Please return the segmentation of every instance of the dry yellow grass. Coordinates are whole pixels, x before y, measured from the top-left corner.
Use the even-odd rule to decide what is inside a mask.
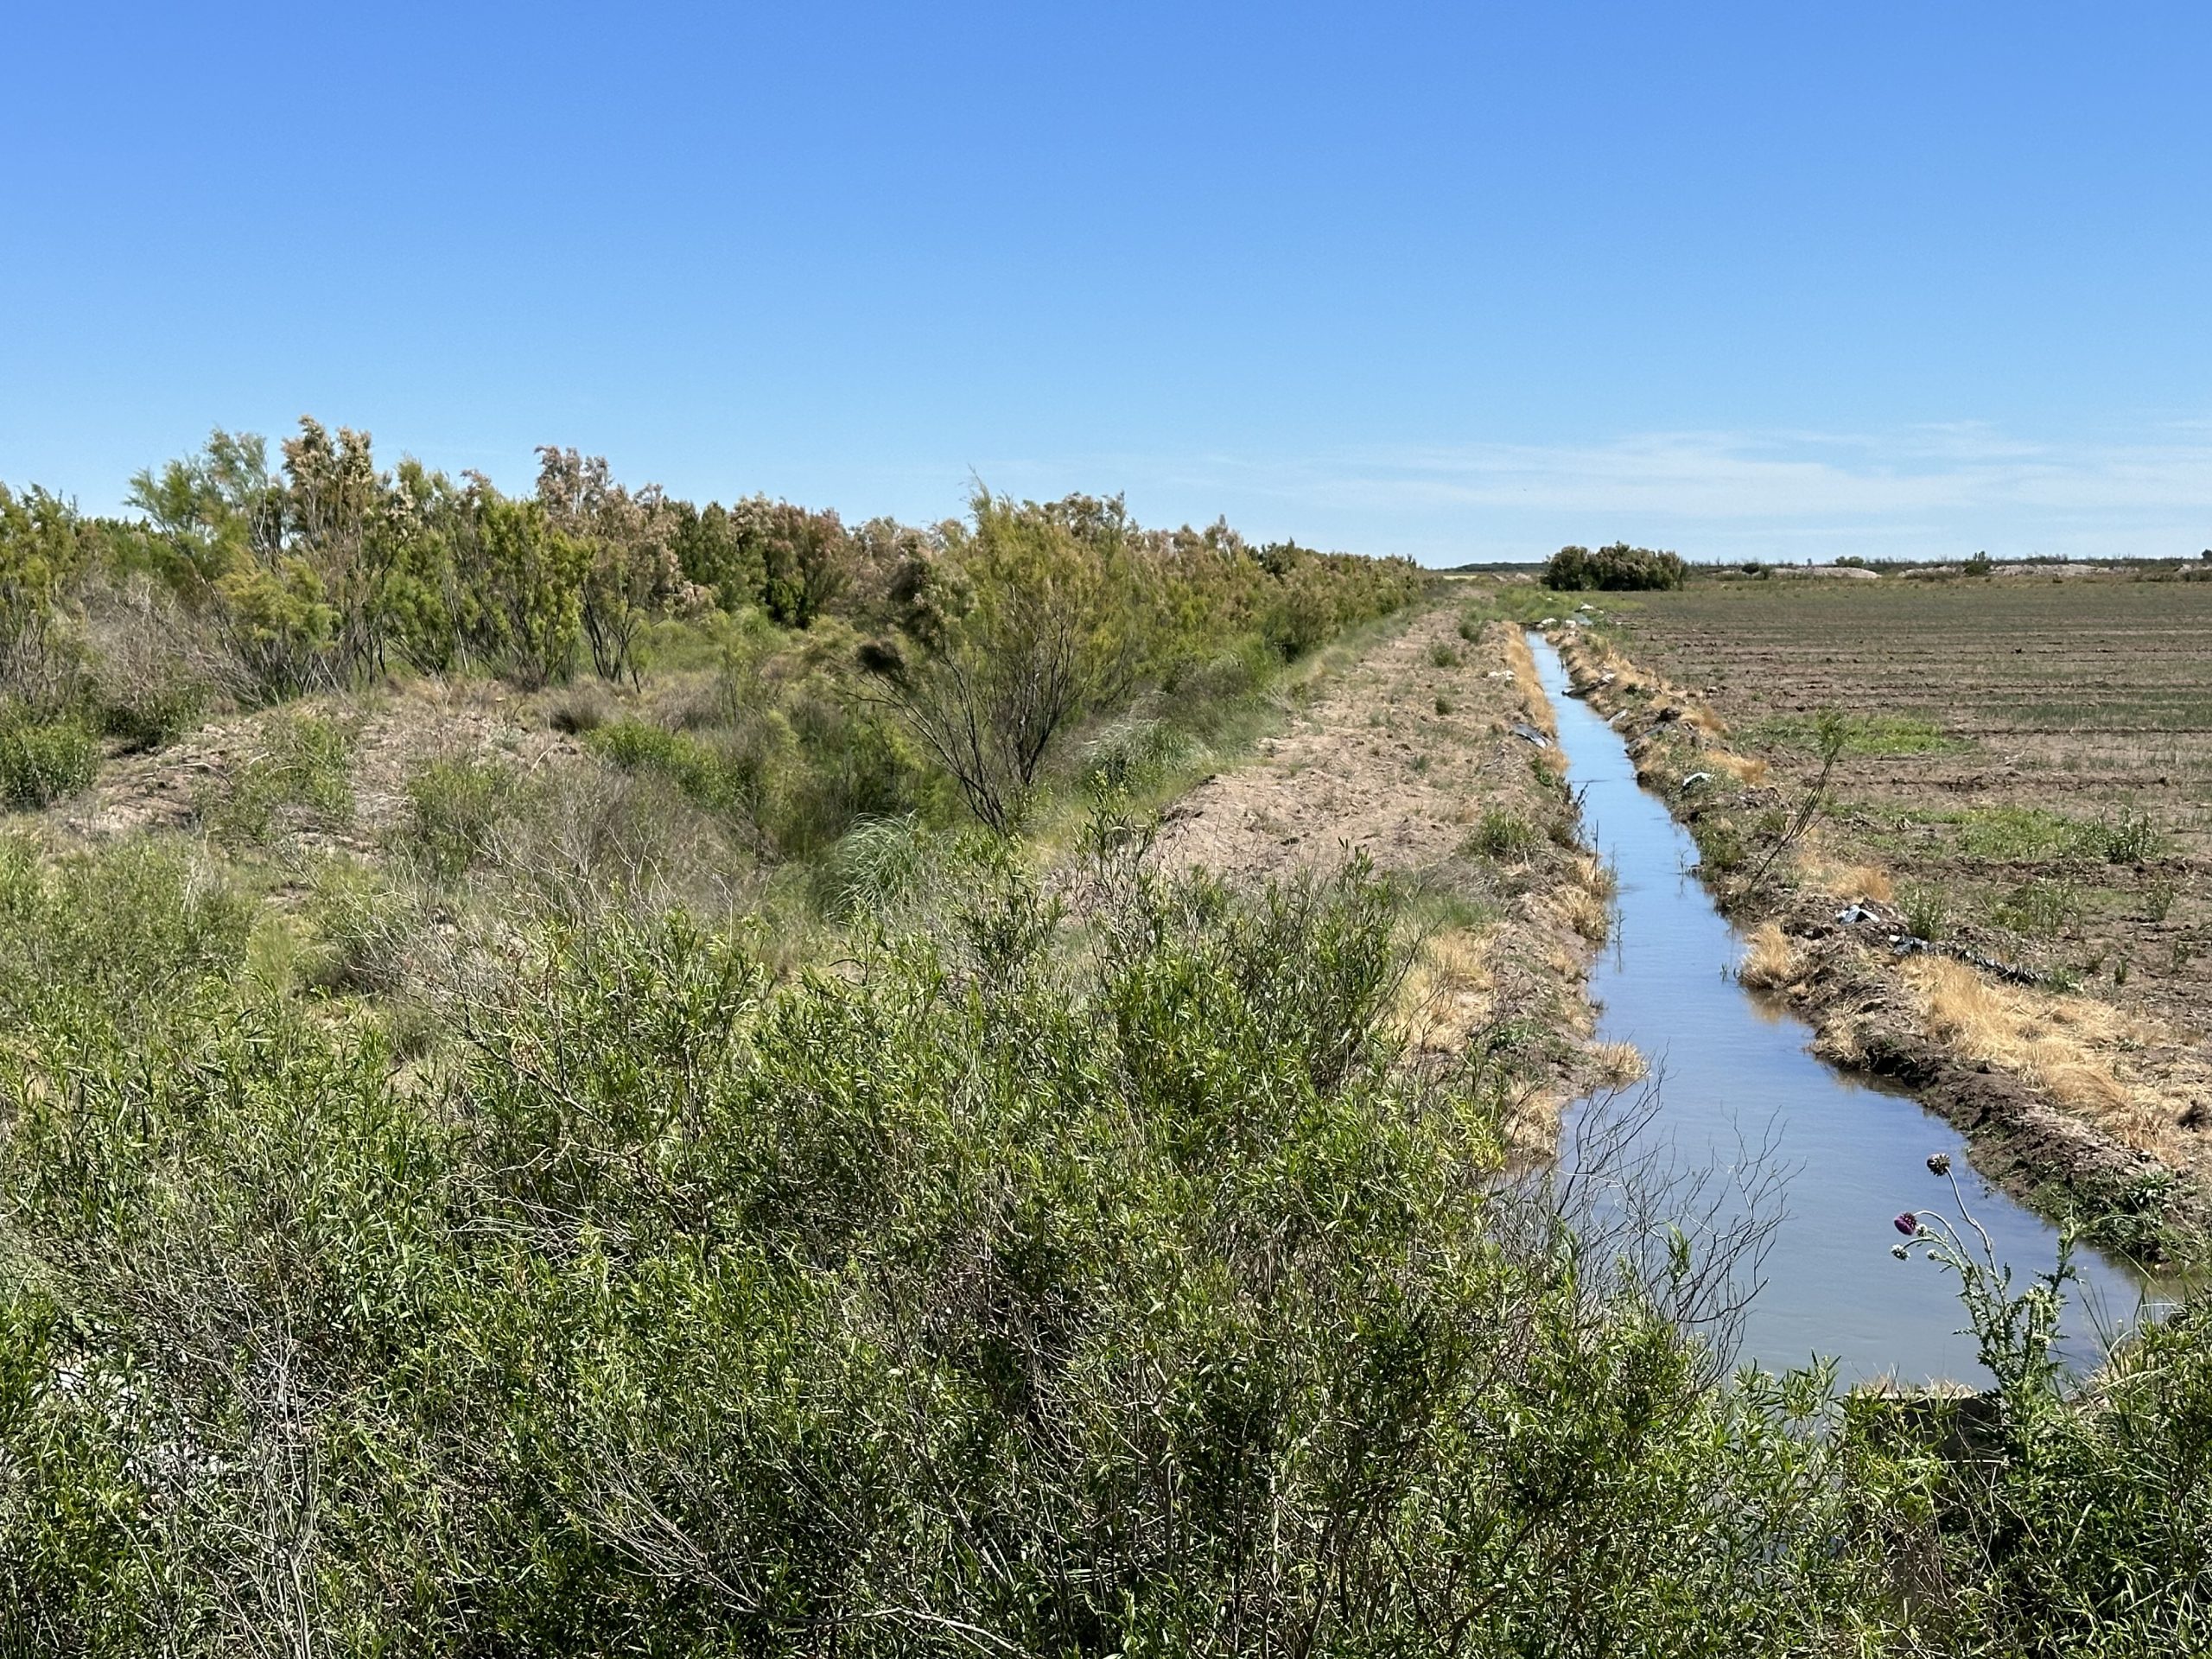
[[[1440,933],[1426,940],[1406,976],[1400,995],[1397,1024],[1404,1039],[1417,1048],[1453,1048],[1486,1021],[1494,1000],[1495,979],[1488,961],[1491,931],[1459,929]]]
[[[1489,625],[1497,632],[1506,663],[1513,676],[1516,687],[1527,719],[1535,728],[1556,740],[1557,729],[1548,699],[1545,694],[1526,636],[1522,628],[1501,622]]]
[[[1562,890],[1560,899],[1562,911],[1568,924],[1580,936],[1593,944],[1601,944],[1610,932],[1611,910],[1605,899],[1582,887],[1571,887]]]
[[[1802,976],[1806,968],[1806,958],[1799,945],[1788,936],[1777,919],[1769,918],[1750,934],[1738,974],[1740,983],[1756,988],[1777,988],[1790,985]]]
[[[1745,756],[1724,750],[1713,749],[1702,753],[1699,758],[1700,765],[1706,769],[1731,776],[1746,786],[1758,786],[1767,780],[1770,770],[1764,759]]]
[[[1717,717],[1701,705],[1683,698],[1681,703],[1681,723],[1706,737],[1717,740],[1726,735],[1726,728]]]
[[[1800,853],[1795,860],[1801,882],[1815,891],[1843,899],[1888,903],[1895,899],[1894,883],[1889,873],[1877,865],[1829,861],[1816,851]]]
[[[2138,1020],[2110,1005],[2080,997],[2057,995],[1994,983],[1967,964],[1946,958],[1923,957],[1906,964],[1900,976],[1918,1001],[1929,1031],[1963,1056],[2022,1078],[2044,1090],[2056,1103],[2128,1145],[2177,1164],[2189,1163],[2194,1150],[2177,1131],[2169,1102],[2129,1077],[2120,1058],[2120,1045],[2141,1042]]]
[[[1592,854],[1578,854],[1569,869],[1569,882],[1561,889],[1560,899],[1565,918],[1576,933],[1592,944],[1602,944],[1610,934],[1612,917],[1611,902],[1618,886],[1612,868]]]
[[[1600,1087],[1624,1088],[1643,1079],[1648,1073],[1648,1065],[1643,1053],[1630,1042],[1593,1044],[1588,1050],[1593,1077]]]

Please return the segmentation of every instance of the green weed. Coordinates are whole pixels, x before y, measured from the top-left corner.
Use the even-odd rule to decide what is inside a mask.
[[[36,810],[79,793],[90,786],[98,772],[99,746],[92,734],[76,720],[38,721],[0,707],[0,809],[25,811]]]
[[[319,827],[341,826],[352,820],[354,804],[351,778],[353,736],[345,728],[330,719],[302,712],[278,715],[264,728],[261,751],[238,766],[226,783],[201,795],[196,814],[209,830],[226,838],[247,842],[265,842],[289,822]]]
[[[1847,715],[1841,717],[1841,753],[1861,756],[1906,756],[1955,750],[1969,747],[1964,740],[1950,736],[1933,720],[1902,715]],[[1746,739],[1754,743],[1817,754],[1821,747],[1822,734],[1816,716],[1791,715],[1754,722],[1745,730]]]
[[[1941,886],[1922,883],[1908,887],[1902,896],[1900,906],[1907,929],[1916,937],[1930,941],[1944,938],[1949,931],[1951,906],[1949,893]]]
[[[97,712],[101,729],[130,751],[149,751],[165,747],[200,724],[210,702],[210,691],[203,683],[172,673],[128,687],[106,689],[99,702]]]
[[[2082,918],[2085,900],[2081,886],[2069,880],[2037,879],[2018,886],[1995,906],[1993,916],[2001,925],[2030,937],[2051,938],[2071,930]]]
[[[519,790],[519,779],[511,765],[494,760],[466,758],[429,761],[409,781],[406,791],[409,811],[405,843],[434,878],[452,881],[484,859],[498,827],[512,810]]]
[[[1465,843],[1465,849],[1484,858],[1503,862],[1524,862],[1532,855],[1542,839],[1535,827],[1524,818],[1502,809],[1488,809]]]
[[[2162,855],[2167,841],[2146,813],[2124,812],[2114,817],[2104,817],[2083,829],[2080,842],[2082,850],[2111,864],[2140,863]]]
[[[1692,837],[1700,850],[1701,870],[1713,874],[1729,874],[1743,869],[1749,861],[1750,849],[1740,825],[1732,818],[1716,814],[1706,814],[1689,823]]]

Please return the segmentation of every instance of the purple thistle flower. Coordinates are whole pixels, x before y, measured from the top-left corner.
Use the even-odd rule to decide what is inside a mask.
[[[1899,1214],[1893,1220],[1893,1224],[1898,1232],[1909,1237],[1916,1235],[1921,1229],[1916,1213],[1909,1211]]]

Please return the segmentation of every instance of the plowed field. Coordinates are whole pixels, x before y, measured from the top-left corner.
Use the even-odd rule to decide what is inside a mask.
[[[1899,898],[1930,933],[1971,940],[2082,989],[2166,1016],[2202,1036],[2212,1007],[2212,582],[2005,579],[1935,583],[1885,578],[1881,583],[1714,582],[1620,606],[1617,619],[1624,646],[1637,661],[1697,691],[1729,727],[1732,747],[1766,760],[1787,786],[1816,772],[1813,723],[1829,707],[1851,716],[1849,744],[1837,771],[1837,805],[1821,833],[1839,858],[1863,857],[1895,873]]]

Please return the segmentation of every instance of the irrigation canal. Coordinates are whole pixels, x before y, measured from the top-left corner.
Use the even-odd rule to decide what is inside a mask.
[[[1974,1213],[2022,1289],[2056,1261],[2056,1228],[1973,1175],[1961,1134],[1909,1096],[1853,1080],[1811,1055],[1809,1027],[1773,1001],[1746,991],[1733,976],[1744,941],[1714,908],[1694,874],[1696,847],[1659,798],[1640,787],[1622,738],[1569,690],[1563,664],[1546,640],[1529,638],[1553,708],[1571,785],[1582,792],[1586,834],[1618,875],[1616,925],[1592,977],[1603,1039],[1631,1042],[1649,1059],[1655,1094],[1630,1159],[1687,1171],[1708,1172],[1698,1215],[1712,1204],[1716,1232],[1749,1215],[1777,1215],[1753,1274],[1758,1286],[1740,1318],[1740,1357],[1777,1369],[1832,1356],[1845,1382],[1891,1375],[1907,1384],[1942,1378],[1986,1385],[1953,1274],[1920,1256],[1895,1260],[1892,1218],[1905,1209],[1948,1209],[1951,1190],[1925,1166],[1931,1154],[1948,1154]],[[2142,1292],[2126,1266],[2078,1248],[2062,1345],[2072,1363],[2093,1363],[2111,1335],[2137,1317]],[[1599,1117],[1623,1110],[1618,1102],[1580,1105],[1567,1117],[1561,1160],[1626,1222],[1634,1198],[1607,1173],[1625,1166],[1617,1148],[1598,1166]],[[1694,1247],[1713,1242],[1689,1227]]]

